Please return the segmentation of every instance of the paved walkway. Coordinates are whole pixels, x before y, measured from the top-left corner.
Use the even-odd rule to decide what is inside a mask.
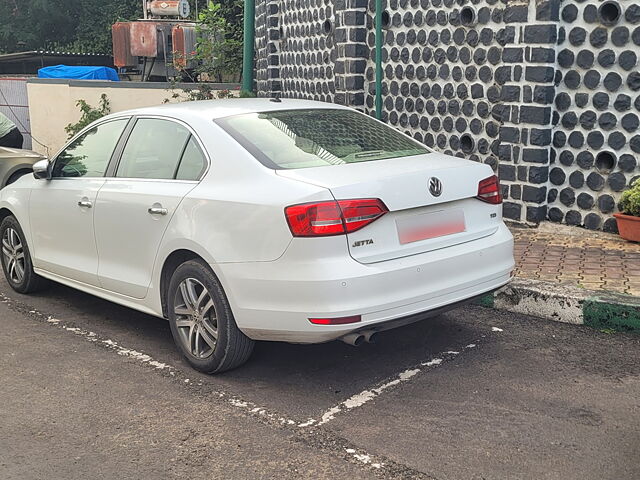
[[[538,229],[515,227],[511,228],[515,239],[515,252],[517,267],[515,273],[517,277],[564,284],[570,284],[590,290],[601,290],[640,296],[640,244],[628,242],[616,235],[547,223],[542,223]]]

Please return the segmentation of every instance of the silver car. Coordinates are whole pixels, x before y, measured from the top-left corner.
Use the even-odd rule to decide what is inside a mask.
[[[4,147],[0,147],[0,189],[14,182],[23,175],[31,173],[33,164],[47,157],[33,151]]]

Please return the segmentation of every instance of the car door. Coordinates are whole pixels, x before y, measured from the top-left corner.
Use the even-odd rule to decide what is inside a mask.
[[[33,259],[35,267],[64,277],[95,286],[99,285],[97,274],[98,260],[93,224],[94,206],[97,194],[105,181],[104,174],[130,117],[108,120],[92,128],[76,139],[59,153],[53,161],[51,181],[43,180],[37,182],[31,192],[29,207],[30,222],[33,239]]]
[[[185,124],[167,118],[138,118],[132,129],[112,177],[108,177],[97,198],[94,221],[99,259],[98,274],[102,287],[113,292],[139,299],[145,297],[150,284],[157,251],[167,227],[184,196],[195,187],[209,164],[195,136]]]

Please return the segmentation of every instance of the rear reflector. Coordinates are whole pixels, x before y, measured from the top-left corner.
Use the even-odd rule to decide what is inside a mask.
[[[285,208],[285,214],[292,234],[297,237],[310,237],[339,235],[354,232],[371,223],[389,211],[380,199],[354,199],[302,204],[296,205]]]
[[[312,324],[323,325],[340,325],[347,324],[356,323],[361,321],[361,315],[356,315],[352,316],[333,318],[310,318],[309,320]]]
[[[501,204],[503,200],[502,197],[498,177],[494,175],[479,182],[477,198],[485,202],[492,204]]]

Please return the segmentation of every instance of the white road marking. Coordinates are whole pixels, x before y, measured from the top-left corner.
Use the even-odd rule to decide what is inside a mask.
[[[406,370],[400,373],[394,378],[386,382],[375,388],[371,388],[354,395],[349,398],[325,411],[319,420],[311,419],[297,425],[302,428],[313,426],[321,426],[335,419],[335,416],[345,411],[348,411],[361,406],[374,399],[386,390],[402,383],[408,381],[422,371],[422,368],[415,368]],[[430,368],[439,366],[446,358],[435,357],[428,361],[421,363],[420,367]],[[439,354],[444,357],[451,357],[460,354],[461,351],[449,350]],[[471,349],[477,347],[477,343],[469,343],[463,349]],[[496,327],[492,327],[492,331],[497,332],[504,331]]]
[[[175,376],[178,371],[174,366],[154,360],[150,355],[123,346],[111,339],[102,339],[94,332],[86,330],[76,327],[66,326],[62,320],[44,314],[36,310],[30,310],[27,312],[50,325],[83,338],[88,341],[99,345],[118,354],[120,356],[129,358],[137,361],[154,369],[168,372],[171,376]],[[225,399],[231,406],[241,409],[252,415],[266,417],[270,420],[289,426],[296,425],[296,422],[292,420],[275,413],[270,412],[265,408],[230,395],[223,392],[215,392],[219,398]],[[0,303],[8,304],[15,303],[12,299],[1,293],[0,294]],[[195,383],[188,378],[184,378],[184,383],[189,384]],[[200,381],[197,385],[204,385]]]
[[[413,378],[425,368],[438,367],[445,359],[437,357],[425,362],[421,363],[419,368],[408,369],[400,373],[394,378],[374,388],[365,390],[328,409],[319,420],[311,418],[304,422],[299,423],[269,411],[265,408],[222,392],[216,392],[220,398],[225,398],[231,406],[245,410],[248,414],[264,416],[283,425],[296,425],[300,428],[323,425],[334,419],[336,415],[362,406],[375,398],[385,391]],[[174,376],[177,370],[175,367],[155,360],[150,356],[141,352],[121,346],[116,341],[109,339],[100,339],[96,333],[79,328],[66,326],[61,320],[44,314],[36,310],[31,310],[28,312],[51,325],[84,338],[88,341],[98,343],[122,356],[136,360],[157,370],[163,370]],[[353,454],[357,459],[379,469],[382,464],[372,463],[368,454]],[[10,304],[12,300],[0,292],[0,303]],[[458,351],[450,350],[442,353],[441,356],[453,356],[461,353]],[[463,348],[468,349],[477,347],[477,343],[470,343]],[[497,327],[492,327],[492,331],[499,332],[504,331]],[[191,383],[190,379],[186,378],[183,383]],[[197,385],[204,385],[200,381]]]
[[[425,366],[429,367],[434,366],[441,364],[443,360],[440,358],[435,358],[427,362],[421,363],[421,366]],[[458,352],[454,353],[457,354],[458,354]]]
[[[357,453],[356,449],[350,448],[346,448],[345,451],[361,462],[374,468],[379,469],[383,467],[385,463],[373,462],[372,460],[372,456],[368,454],[364,453]]]
[[[444,358],[437,357],[425,362],[421,363],[419,367],[405,370],[389,380],[374,388],[370,388],[352,396],[339,404],[330,408],[321,416],[320,420],[310,419],[304,423],[300,423],[298,427],[303,428],[311,426],[320,426],[334,420],[335,416],[343,412],[358,408],[374,399],[385,391],[402,383],[410,380],[423,370],[440,365],[444,360]],[[452,356],[460,353],[456,351],[448,351],[442,353],[443,356]],[[470,344],[475,348],[476,344]],[[472,348],[468,346],[464,348]]]

